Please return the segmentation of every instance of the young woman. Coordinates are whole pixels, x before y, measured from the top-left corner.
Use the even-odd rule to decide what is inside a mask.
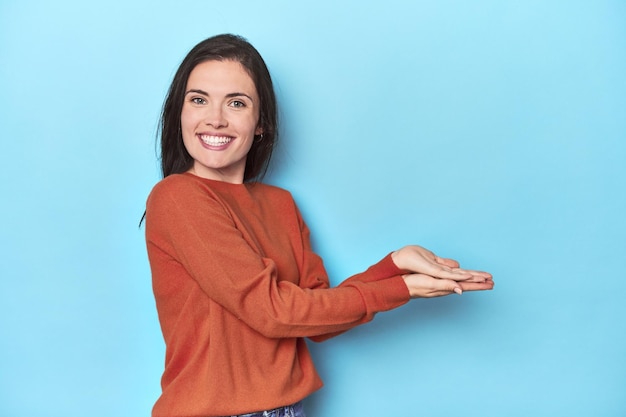
[[[164,179],[155,186],[148,199],[146,213],[146,238],[157,308],[166,346],[166,359],[162,382],[162,394],[153,408],[153,417],[195,416],[274,415],[305,416],[300,401],[322,386],[303,338],[321,341],[372,320],[376,313],[399,307],[413,298],[443,296],[456,292],[491,289],[494,285],[489,273],[460,269],[457,262],[436,256],[420,246],[408,246],[391,253],[362,273],[351,277],[332,289],[321,259],[310,249],[309,232],[289,192],[259,182],[268,165],[277,136],[277,108],[271,78],[262,57],[244,38],[222,34],[205,40],[192,49],[179,67],[165,100],[160,129],[162,172]]]

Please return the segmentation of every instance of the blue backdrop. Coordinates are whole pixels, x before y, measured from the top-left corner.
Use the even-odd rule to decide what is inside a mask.
[[[244,35],[262,52],[274,77],[281,108],[283,138],[268,181],[293,191],[335,284],[404,244],[419,243],[468,267],[493,272],[496,291],[414,302],[329,342],[311,346],[326,386],[306,402],[310,416],[608,416],[626,416],[626,306],[624,302],[626,246],[626,9],[625,1],[538,1],[462,0],[361,2],[215,1],[68,1],[1,0],[0,5],[1,252],[0,263],[0,417],[146,417],[159,393],[164,350],[154,305],[140,219],[147,194],[159,178],[154,138],[160,107],[173,73],[186,52],[203,38],[226,31]]]

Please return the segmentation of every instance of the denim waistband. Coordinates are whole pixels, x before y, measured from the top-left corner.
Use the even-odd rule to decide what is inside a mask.
[[[291,405],[279,407],[271,410],[259,411],[252,413],[237,415],[231,417],[295,417],[304,416],[302,404],[300,401],[296,403]]]

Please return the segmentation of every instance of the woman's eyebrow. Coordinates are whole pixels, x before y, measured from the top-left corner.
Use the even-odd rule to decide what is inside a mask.
[[[226,95],[227,98],[239,97],[244,96],[242,97],[246,97],[252,101],[253,101],[252,97],[249,95],[245,93],[241,92],[234,92]],[[191,93],[199,94],[207,96],[209,96],[209,94],[203,90],[197,89],[190,89],[184,94],[187,95]]]
[[[253,101],[252,97],[249,95],[245,93],[241,92],[234,92],[226,95],[227,98],[230,98],[242,96],[247,97],[249,100]]]
[[[187,95],[191,93],[201,94],[206,96],[210,95],[208,93],[202,90],[196,89],[190,89],[184,94]]]

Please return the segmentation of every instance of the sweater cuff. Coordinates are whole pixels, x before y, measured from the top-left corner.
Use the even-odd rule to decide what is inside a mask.
[[[404,280],[401,275],[395,275],[394,277],[368,283],[361,286],[361,291],[366,307],[368,316],[378,312],[387,311],[398,307],[406,303],[410,300],[410,295],[409,290]]]
[[[395,265],[392,258],[392,253],[390,253],[377,263],[371,266],[364,272],[358,275],[358,280],[364,282],[372,282],[393,277],[396,276],[405,274],[406,272]]]

